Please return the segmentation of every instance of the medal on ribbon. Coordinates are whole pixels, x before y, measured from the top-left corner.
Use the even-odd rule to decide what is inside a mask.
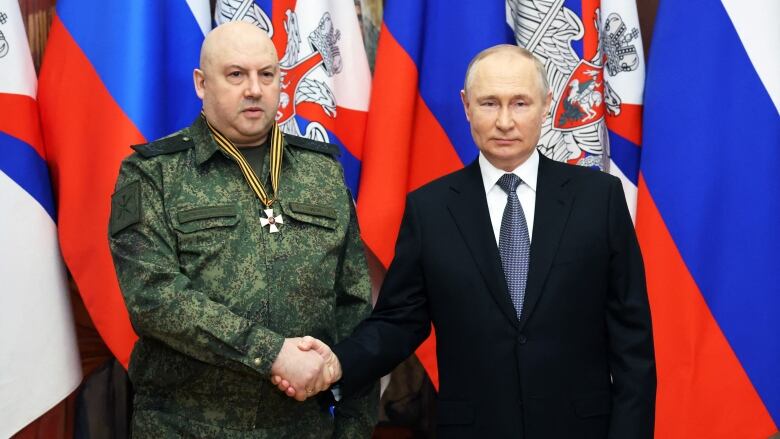
[[[283,224],[282,214],[275,214],[272,206],[278,197],[278,190],[283,151],[283,140],[282,133],[277,123],[274,122],[270,132],[271,139],[270,150],[270,179],[273,192],[273,197],[269,195],[262,183],[244,156],[233,143],[211,125],[202,113],[202,115],[219,148],[237,163],[249,186],[255,193],[265,208],[263,210],[265,217],[260,218],[262,227],[268,226],[271,234],[279,231],[279,225]]]

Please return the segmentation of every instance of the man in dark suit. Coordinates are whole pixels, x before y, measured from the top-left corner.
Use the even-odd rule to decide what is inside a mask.
[[[468,70],[462,100],[480,157],[468,166],[410,193],[391,265],[372,315],[331,349],[313,338],[303,348],[314,347],[342,372],[338,386],[344,395],[385,374],[409,355],[429,334],[432,323],[436,330],[440,385],[436,430],[440,437],[528,438],[653,438],[656,379],[651,324],[642,259],[619,180],[605,173],[552,161],[538,153],[536,147],[551,100],[543,66],[527,50],[506,44],[487,49],[474,58]],[[277,377],[273,380],[290,394],[296,393]]]

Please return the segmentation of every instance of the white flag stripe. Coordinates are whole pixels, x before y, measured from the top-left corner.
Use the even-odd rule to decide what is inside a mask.
[[[637,187],[627,178],[616,164],[610,158],[610,174],[619,178],[621,181],[630,214],[633,222],[635,223],[636,217],[636,203],[638,191]]]
[[[5,174],[0,171],[0,198],[3,204],[0,220],[0,242],[4,243],[0,251],[0,275],[3,285],[0,301],[0,437],[9,437],[67,397],[80,383],[81,371],[69,301],[66,292],[65,275],[57,243],[56,227],[47,212],[26,192]]]
[[[611,75],[608,69],[604,70],[605,79],[618,94],[623,103],[642,105],[643,101],[644,82],[645,74],[644,53],[643,46],[641,42],[641,35],[634,42],[633,46],[636,51],[637,57],[640,61],[636,69],[629,72],[621,72],[615,76]],[[610,14],[615,13],[621,17],[629,33],[633,28],[641,31],[637,12],[634,1],[628,2],[625,0],[601,0],[601,21],[604,22]]]
[[[340,32],[340,37],[337,42],[343,64],[340,72],[329,79],[323,68],[316,69],[309,78],[325,82],[332,85],[332,89],[338,106],[359,111],[367,111],[370,96],[371,76],[361,32],[354,5],[353,0],[299,0],[296,4],[296,11],[301,37],[303,41],[301,55],[306,56],[311,49],[305,38],[317,28],[323,15],[328,11],[332,21],[334,32]]]
[[[36,75],[29,49],[29,44],[24,29],[23,20],[16,0],[0,0],[0,14],[5,14],[5,24],[0,27],[0,69],[0,93],[4,93],[25,95],[34,98],[36,97]]]
[[[209,11],[210,7],[208,3],[203,0],[186,0],[187,3],[204,35],[205,36],[211,29],[211,19]]]
[[[780,14],[780,1],[774,0],[721,0],[756,71],[774,104],[776,110],[780,115],[780,57],[777,52],[777,48],[780,43],[780,27],[776,24]]]
[[[3,286],[0,290],[0,438],[10,437],[66,398],[80,383],[82,375],[64,269],[58,247],[56,226],[46,210],[31,196],[4,172],[0,172],[0,272]],[[4,94],[21,94],[35,98],[37,83],[18,2],[14,0],[0,0],[0,10],[5,21],[0,27],[3,37],[0,47],[0,104]],[[9,149],[0,147],[0,153],[9,154]]]

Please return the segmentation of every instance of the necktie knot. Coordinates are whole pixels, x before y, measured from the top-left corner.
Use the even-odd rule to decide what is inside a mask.
[[[512,173],[507,173],[500,177],[497,183],[507,194],[515,193],[517,188],[522,181],[518,176]]]

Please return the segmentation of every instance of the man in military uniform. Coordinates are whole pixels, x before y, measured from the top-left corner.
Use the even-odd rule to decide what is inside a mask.
[[[351,197],[345,186],[335,146],[280,133],[275,117],[280,97],[280,69],[274,45],[265,33],[249,23],[235,22],[218,27],[207,36],[202,47],[200,67],[193,72],[196,90],[203,103],[203,113],[190,127],[152,143],[133,147],[136,152],[123,161],[112,200],[110,243],[118,278],[134,328],[140,337],[132,353],[129,371],[135,391],[133,429],[134,437],[255,437],[259,438],[368,437],[374,426],[378,396],[375,384],[357,396],[336,401],[332,392],[316,393],[327,388],[331,359],[297,349],[295,335],[311,334],[331,344],[345,337],[370,311],[370,282]],[[277,391],[268,379],[272,374],[304,376],[298,384],[300,404]]]

